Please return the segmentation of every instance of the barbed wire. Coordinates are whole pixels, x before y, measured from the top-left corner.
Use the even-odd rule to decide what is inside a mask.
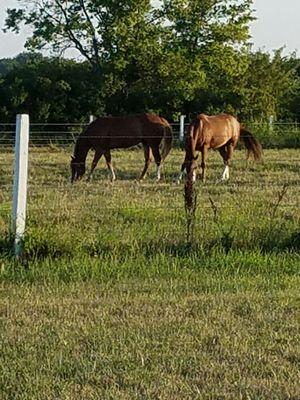
[[[121,139],[140,139],[140,141],[135,145],[141,144],[143,140],[155,139],[158,140],[158,139],[163,140],[155,136],[145,136],[141,138],[140,137],[132,136],[106,136],[100,135],[102,136],[85,136],[84,139],[95,139],[99,140],[106,139],[114,140]],[[29,139],[29,143],[38,142],[42,142],[39,144],[43,145],[46,140],[46,142],[59,141],[73,143],[74,143],[73,137],[48,136],[50,137],[41,136],[39,137],[30,137]],[[1,140],[4,142],[14,143],[16,139],[12,138],[5,138]],[[173,141],[178,141],[181,139],[179,138],[173,137]],[[80,138],[78,136],[76,139]]]
[[[183,203],[178,206],[165,205],[167,206],[159,206],[155,205],[149,206],[141,205],[137,204],[134,206],[119,205],[115,206],[99,206],[89,207],[89,212],[94,209],[94,210],[113,211],[117,212],[125,210],[140,212],[144,212],[150,210],[169,211],[167,210],[177,211],[185,208]],[[82,210],[86,207],[86,203],[81,206],[76,205],[66,208],[58,208],[54,206],[50,207],[47,204],[47,207],[32,205],[28,204],[27,211],[43,210],[44,211],[52,211],[50,212],[61,210],[65,211],[69,213],[75,210]],[[215,202],[215,205],[220,208],[220,211],[242,209],[242,208],[239,204],[233,205],[226,205],[225,203]],[[277,205],[276,201],[275,203],[268,202],[264,204],[257,204],[251,203],[257,208],[264,208],[271,207]],[[300,203],[296,203],[294,204],[279,204],[278,207],[285,209],[298,208]],[[203,209],[212,209],[207,198],[207,204],[202,204],[196,208],[199,211]],[[0,206],[0,212],[13,210],[11,206]],[[248,206],[244,208],[251,211]]]
[[[29,137],[36,139],[40,138],[43,139],[47,138],[47,135],[55,135],[55,134],[59,137],[65,135],[71,136],[75,134],[81,135],[82,131],[59,130],[59,131],[54,130],[50,130],[44,131],[45,130],[31,131]],[[127,138],[136,138],[138,135],[124,135],[120,134],[121,135],[98,135],[92,136],[90,135],[84,136],[90,138],[110,138],[114,137]],[[4,139],[14,139],[14,137],[10,138],[6,136],[9,134],[15,135],[14,129],[9,131],[0,131],[0,133]],[[280,137],[284,138],[285,136],[280,133],[273,132],[269,134],[264,134],[264,136],[271,137]],[[283,134],[296,134],[300,135],[300,126],[298,131],[293,130],[285,130]],[[179,135],[180,131],[173,131],[173,137]],[[143,136],[143,138],[157,138],[157,136]],[[243,137],[250,137],[250,135],[243,135]],[[40,134],[42,136],[36,136]],[[139,134],[138,137],[142,137]],[[259,134],[255,136],[259,136]]]
[[[300,123],[297,121],[273,121],[271,124],[269,120],[263,121],[256,120],[254,121],[250,120],[242,124],[244,125],[257,125],[268,126],[285,125],[289,125],[300,126]],[[65,125],[86,126],[88,125],[92,122],[87,121],[79,122],[71,122],[67,121],[61,122],[62,121],[57,121],[55,122],[30,122],[30,126],[45,126],[51,125],[49,126],[58,125]],[[14,122],[0,122],[0,126],[6,126],[17,125],[16,124],[15,120]],[[169,121],[170,126],[171,125],[176,125],[180,126],[180,122],[178,121]],[[192,119],[188,120],[187,118],[184,123],[184,126],[188,126],[192,121]],[[94,121],[93,122],[98,119],[100,119],[103,117],[95,117]],[[113,117],[107,117],[110,118],[115,118]]]
[[[82,188],[84,184],[90,188],[88,189],[95,187],[95,189],[99,190],[99,184],[103,183],[109,185],[109,187],[114,186],[116,187],[118,183],[127,183],[129,186],[131,183],[133,188],[137,187],[144,188],[161,187],[166,186],[180,189],[184,184],[184,179],[178,184],[176,180],[177,176],[173,175],[168,179],[163,180],[157,183],[154,179],[151,183],[151,178],[148,178],[148,182],[138,180],[138,178],[125,179],[123,178],[117,179],[114,183],[110,182],[109,178],[98,179],[92,178],[92,181],[87,182],[85,178],[80,182],[72,184],[68,182],[69,177],[67,177],[63,180],[54,183],[48,184],[39,181],[39,182],[34,183],[32,179],[28,179],[28,189],[39,186],[39,190],[52,188],[55,189],[71,189]],[[261,181],[259,183],[248,181],[239,181],[231,183],[225,183],[212,180],[212,183],[196,183],[196,187],[206,189],[213,188],[234,190],[233,189],[239,190],[252,189],[278,188],[285,185],[291,188],[295,188],[294,184],[299,186],[298,188],[300,191],[300,178],[293,180],[283,180],[279,182]],[[10,183],[1,185],[1,189],[8,189],[14,185]]]

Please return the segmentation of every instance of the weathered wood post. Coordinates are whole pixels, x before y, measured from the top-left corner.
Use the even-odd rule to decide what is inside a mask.
[[[25,114],[19,114],[16,118],[15,154],[14,178],[13,189],[13,199],[12,222],[12,232],[14,239],[14,252],[16,257],[19,258],[22,251],[22,246],[26,223],[26,212],[27,190],[28,168],[28,154],[29,132],[29,115]]]

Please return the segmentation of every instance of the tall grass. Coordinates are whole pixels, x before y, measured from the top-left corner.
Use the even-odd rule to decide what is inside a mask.
[[[299,270],[300,260],[299,155],[296,150],[266,150],[262,164],[246,163],[244,151],[235,152],[230,183],[218,183],[223,168],[219,156],[212,152],[209,158],[207,183],[195,183],[197,194],[197,207],[192,208],[195,219],[192,244],[187,236],[183,186],[174,183],[183,157],[182,151],[174,150],[165,162],[163,182],[156,184],[154,172],[142,183],[136,181],[143,164],[141,150],[113,152],[117,181],[112,185],[102,163],[91,184],[83,181],[71,186],[67,182],[71,149],[51,147],[31,148],[28,196],[28,218],[22,263],[16,262],[11,252],[12,242],[9,234],[12,180],[12,151],[1,152],[0,233],[0,400],[67,399],[77,400],[181,399],[271,399],[282,400],[299,398]]]
[[[154,180],[154,174],[141,184],[135,180],[143,163],[141,151],[113,152],[118,180],[112,185],[103,167],[97,171],[94,181],[90,183],[82,181],[72,186],[67,183],[69,172],[69,153],[55,147],[31,150],[28,198],[28,217],[23,260],[28,268],[40,262],[57,262],[61,259],[101,260],[117,267],[125,262],[136,263],[137,267],[148,259],[150,264],[155,257],[161,256],[167,265],[174,257],[197,258],[209,257],[213,254],[227,254],[231,252],[257,252],[258,258],[264,254],[271,254],[275,257],[280,254],[291,254],[291,260],[299,251],[299,170],[300,160],[296,150],[265,150],[264,162],[256,164],[244,161],[244,151],[235,151],[230,183],[218,183],[222,167],[221,160],[217,154],[210,153],[207,184],[197,183],[197,208],[193,207],[193,214],[197,221],[193,229],[193,248],[187,247],[185,207],[183,197],[184,187],[173,183],[183,154],[176,150],[167,160],[164,169],[164,181],[158,184]],[[3,178],[5,190],[1,194],[3,202],[0,208],[1,230],[0,248],[2,261],[7,265],[3,273],[8,276],[14,262],[11,253],[11,240],[9,236],[9,219],[11,190],[9,174],[11,170],[12,154],[8,152],[5,156],[8,166]]]

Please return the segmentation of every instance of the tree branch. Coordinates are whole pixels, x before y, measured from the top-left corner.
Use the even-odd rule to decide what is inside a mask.
[[[95,65],[93,58],[88,53],[81,43],[76,37],[72,30],[71,24],[69,18],[65,9],[59,0],[55,0],[55,4],[56,4],[63,14],[65,21],[67,30],[66,31],[67,34],[70,40],[74,43],[77,50],[79,50],[82,55],[89,61],[92,66],[96,66]]]
[[[95,58],[95,62],[99,71],[100,71],[99,53],[98,42],[96,35],[96,31],[93,24],[91,19],[87,11],[84,0],[79,0],[81,8],[82,8],[84,15],[85,15],[91,29],[93,37],[92,41],[93,45],[94,54]]]

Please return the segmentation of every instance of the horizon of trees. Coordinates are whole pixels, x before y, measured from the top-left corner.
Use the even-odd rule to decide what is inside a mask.
[[[19,8],[8,9],[5,30],[18,32],[23,23],[33,29],[26,43],[27,52],[12,59],[0,60],[0,121],[12,120],[17,112],[28,112],[34,122],[74,122],[86,119],[88,115],[119,115],[153,111],[173,121],[181,114],[192,115],[198,112],[214,113],[229,112],[244,120],[263,119],[273,116],[277,119],[300,120],[299,104],[300,92],[300,61],[293,55],[283,57],[282,49],[275,50],[274,55],[260,51],[252,52],[249,42],[249,24],[253,19],[252,0],[163,0],[158,3],[150,0],[78,0],[46,2],[33,0],[25,7],[21,0]],[[62,58],[61,54],[68,48],[76,48],[83,61]],[[54,56],[44,57],[41,52],[47,48],[52,50]]]
[[[115,93],[108,97],[100,83],[95,83],[93,70],[87,62],[54,57],[46,57],[38,53],[22,53],[14,58],[0,59],[0,122],[12,122],[18,113],[29,113],[34,122],[79,122],[87,120],[88,115],[120,115],[144,112],[154,112],[162,115],[171,120],[177,120],[180,114],[191,116],[201,111],[210,114],[228,111],[243,120],[258,120],[267,119],[272,115],[278,120],[300,121],[300,60],[293,56],[283,57],[279,49],[272,58],[270,54],[261,51],[245,54],[242,62],[247,65],[243,73],[234,77],[221,73],[215,74],[217,66],[212,70],[205,71],[204,83],[189,99],[185,99],[184,86],[180,89],[166,80],[161,82],[159,89],[155,86],[147,88],[146,98],[142,88],[133,91],[125,98],[122,93]]]

